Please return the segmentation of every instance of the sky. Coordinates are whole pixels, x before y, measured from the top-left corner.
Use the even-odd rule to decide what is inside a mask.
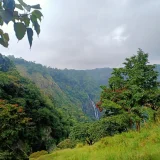
[[[0,53],[7,55],[13,55],[16,57],[21,57],[27,60],[42,64],[48,66],[62,69],[66,68],[71,69],[88,69],[108,67],[119,67],[124,62],[125,58],[136,54],[139,47],[145,52],[149,53],[149,61],[153,64],[160,64],[160,0],[25,0],[23,1],[29,4],[41,4],[42,10],[44,17],[41,24],[41,31],[39,39],[35,33],[33,44],[31,51],[28,42],[26,35],[23,40],[18,42],[15,36],[12,23],[3,27],[4,31],[10,33],[10,44],[8,50],[1,46],[0,47]]]

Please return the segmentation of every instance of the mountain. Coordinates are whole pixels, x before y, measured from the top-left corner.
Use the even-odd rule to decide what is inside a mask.
[[[17,58],[13,57],[15,56],[9,56],[10,59],[13,60],[17,68],[21,75],[28,78],[34,82],[43,92],[51,97],[57,107],[62,108],[76,117],[83,119],[85,118],[83,114],[79,114],[83,112],[90,119],[98,119],[100,115],[100,113],[96,107],[95,108],[95,103],[99,100],[100,96],[100,90],[101,92],[100,86],[103,85],[107,85],[108,81],[109,76],[110,77],[112,70],[111,68],[107,68],[88,70],[70,70],[66,69],[62,70],[59,69],[42,66],[41,64],[37,64],[33,62],[29,62],[24,60],[25,59]]]
[[[4,56],[0,55],[0,125],[0,159],[18,159],[16,160],[24,159],[24,160],[29,158],[26,156],[33,152],[40,150],[49,150],[51,146],[55,146],[62,139],[66,138],[68,135],[70,126],[72,125],[72,117],[57,110],[51,99],[47,96],[43,94],[40,90],[33,82],[19,74],[15,66],[11,60]]]
[[[15,64],[17,68],[21,75],[28,78],[36,84],[43,92],[45,94],[49,96],[53,99],[54,104],[64,112],[69,114],[77,119],[81,121],[85,121],[91,119],[99,119],[100,113],[95,106],[95,103],[99,100],[100,96],[100,90],[101,92],[100,86],[108,84],[108,80],[111,76],[112,70],[111,68],[101,68],[89,70],[76,70],[70,69],[72,70],[66,69],[62,70],[56,68],[46,67],[40,64],[37,64],[33,62],[29,62],[21,58],[16,58],[13,56],[8,56]],[[160,65],[156,65],[156,69],[160,74]],[[160,75],[158,79],[160,82]]]

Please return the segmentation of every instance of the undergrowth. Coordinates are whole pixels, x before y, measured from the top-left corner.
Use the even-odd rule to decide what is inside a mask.
[[[55,151],[49,154],[47,154],[35,157],[34,155],[34,158],[30,158],[30,160],[159,160],[160,158],[160,126],[159,124],[155,125],[149,125],[149,124],[143,128],[140,133],[139,133],[135,131],[131,131],[127,133],[123,133],[119,135],[115,135],[114,137],[107,137],[102,139],[98,142],[96,143],[92,146],[85,146],[79,147],[79,146],[73,149],[68,149]]]

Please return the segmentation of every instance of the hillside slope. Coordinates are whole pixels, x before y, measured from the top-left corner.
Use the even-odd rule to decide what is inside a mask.
[[[81,121],[87,120],[87,116],[92,119],[97,119],[100,115],[99,111],[95,107],[94,103],[98,102],[101,91],[99,86],[108,84],[108,80],[111,76],[112,70],[111,68],[103,68],[88,70],[70,70],[66,69],[62,70],[54,68],[49,68],[33,62],[29,62],[24,60],[20,58],[15,58],[13,55],[8,57],[13,60],[17,68],[21,75],[28,78],[34,82],[44,93],[48,95],[52,98],[54,103],[57,108],[61,107],[61,110],[70,115]],[[156,64],[156,69],[160,74],[160,66]],[[158,79],[160,82],[160,75]]]
[[[100,114],[96,108],[95,107],[94,103],[98,101],[99,100],[100,92],[100,85],[106,85],[107,81],[110,76],[112,69],[108,68],[91,70],[69,70],[67,69],[63,70],[51,68],[48,68],[39,64],[35,64],[34,62],[29,62],[24,60],[20,58],[14,58],[13,56],[9,56],[9,58],[13,60],[19,72],[24,76],[35,82],[36,85],[46,94],[51,96],[54,100],[54,101],[57,105],[57,107],[62,107],[66,109],[69,113],[74,112],[74,114],[78,113],[82,113],[79,115],[74,115],[82,119],[84,118],[82,111],[86,114],[85,115],[93,119],[97,118]]]
[[[85,121],[89,119],[85,116],[79,103],[72,103],[71,101],[65,93],[61,89],[53,79],[48,72],[47,68],[42,66],[43,65],[32,63],[34,62],[29,62],[22,59],[15,59],[14,57],[10,57],[11,60],[14,60],[15,65],[21,76],[28,78],[35,83],[38,88],[40,88],[44,95],[45,95],[49,96],[52,101],[58,110],[59,110],[64,113],[68,118],[68,116],[71,117],[77,121]]]
[[[51,159],[58,160],[159,160],[160,156],[160,125],[150,126],[149,125],[142,129],[140,133],[133,131],[119,135],[117,135],[113,137],[108,137],[104,138],[97,143],[92,146],[85,146],[80,148],[78,147],[74,149],[68,149],[57,151],[52,152],[54,153],[44,155],[39,157],[40,158],[32,158],[37,155],[35,153],[30,160],[53,160]]]
[[[0,159],[15,159],[19,160],[24,159],[28,159],[27,156],[33,152],[44,149],[47,150],[59,143],[61,139],[68,137],[70,125],[72,124],[70,117],[59,112],[54,105],[50,99],[42,93],[36,85],[28,79],[21,76],[16,69],[13,63],[6,57],[0,54],[0,125]]]

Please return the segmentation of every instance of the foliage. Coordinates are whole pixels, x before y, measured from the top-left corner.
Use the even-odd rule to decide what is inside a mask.
[[[122,115],[117,115],[113,117],[111,116],[106,118],[102,118],[98,121],[87,123],[78,123],[72,127],[71,131],[69,136],[70,138],[73,142],[76,141],[81,142],[84,144],[92,145],[99,140],[104,137],[108,136],[112,136],[115,134],[122,133],[123,131],[127,131],[127,123],[128,117],[124,114],[120,114]]]
[[[70,140],[72,139],[66,139],[64,140],[57,145],[58,148],[63,149],[70,148],[74,148],[75,147],[77,142],[75,141]]]
[[[13,105],[9,104],[2,100],[0,100],[0,112],[1,110],[0,117],[0,122],[2,125],[0,128],[0,142],[1,146],[0,147],[0,152],[5,151],[5,156],[3,153],[3,159],[15,159],[19,160],[23,158],[23,159],[27,159],[27,154],[30,153],[29,148],[30,147],[26,144],[24,144],[25,136],[25,134],[24,134],[29,128],[29,124],[31,120],[31,118],[27,117],[24,111],[23,107],[18,106],[18,104]]]
[[[18,40],[22,40],[25,35],[27,32],[28,40],[31,48],[32,44],[33,38],[33,29],[30,27],[33,26],[38,36],[40,33],[40,26],[38,21],[41,21],[42,16],[43,16],[41,12],[39,11],[41,8],[39,4],[35,5],[29,5],[24,2],[22,1],[24,0],[17,0],[18,3],[15,2],[15,0],[1,0],[0,3],[0,25],[3,26],[5,22],[7,24],[12,21],[14,24],[14,28],[15,34]],[[2,29],[0,29],[0,44],[4,46],[4,47],[8,47],[9,43],[9,37],[8,33],[4,33]]]
[[[51,100],[46,96],[42,95],[39,89],[29,80],[20,76],[12,63],[8,64],[10,61],[7,57],[0,56],[0,61],[4,63],[1,64],[0,77],[0,97],[1,101],[0,106],[0,123],[4,125],[0,125],[0,144],[1,142],[0,151],[0,155],[9,159],[23,159],[33,152],[40,150],[48,150],[54,145],[58,143],[62,139],[67,138],[69,131],[70,121],[67,121],[65,117],[60,112],[56,110]]]
[[[3,57],[0,53],[0,71],[6,72],[10,70],[13,70],[14,69],[14,65],[10,60],[10,59],[3,58]]]
[[[49,153],[47,151],[43,150],[41,151],[40,151],[33,153],[32,154],[30,157],[31,158],[37,158],[43,155],[47,155]]]
[[[158,74],[155,70],[155,65],[148,65],[148,54],[139,49],[138,54],[133,56],[130,58],[126,58],[126,62],[124,62],[124,68],[117,68],[113,69],[112,77],[109,80],[109,87],[102,86],[101,100],[97,106],[99,108],[103,108],[105,112],[105,117],[110,117],[117,118],[117,116],[124,115],[128,119],[119,119],[119,122],[123,121],[123,123],[129,122],[127,128],[133,128],[135,124],[138,131],[140,130],[140,123],[146,121],[150,117],[149,113],[153,114],[158,110],[160,99],[160,92],[158,88],[158,84],[157,80]]]
[[[38,158],[32,159],[32,158],[29,160],[53,160],[51,159],[58,160],[95,160],[93,159],[100,160],[141,160],[139,159],[146,160],[159,160],[160,154],[159,150],[160,146],[160,140],[159,136],[160,132],[160,127],[159,125],[147,124],[141,131],[140,133],[134,131],[130,131],[126,133],[123,133],[119,135],[115,135],[114,137],[106,137],[102,139],[98,142],[91,146],[82,146],[81,148],[69,149],[62,150],[58,151],[54,151],[54,152],[48,155],[45,155]]]
[[[66,70],[68,69],[61,70],[59,69],[42,66],[41,64],[37,64],[33,62],[28,62],[21,58],[14,58],[13,56],[9,56],[10,59],[14,61],[18,70],[21,74],[22,76],[26,77],[35,82],[38,87],[44,92],[44,94],[50,95],[56,104],[57,108],[61,109],[62,111],[67,112],[67,115],[70,115],[72,119],[76,119],[79,121],[87,121],[89,118],[94,120],[95,118],[94,110],[92,105],[91,100],[95,102],[99,99],[100,92],[99,83],[95,77],[93,76],[93,72],[95,71],[96,75],[99,76],[98,75],[103,73],[105,75],[107,70],[102,70],[101,72],[96,70],[91,70],[84,71],[78,70]],[[99,80],[100,82],[100,77]],[[90,117],[88,118],[85,117]]]

